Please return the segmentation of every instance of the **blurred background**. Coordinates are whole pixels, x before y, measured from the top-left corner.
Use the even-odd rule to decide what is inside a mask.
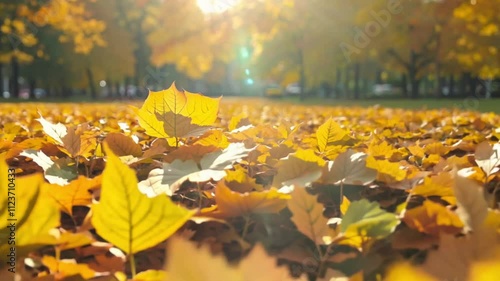
[[[0,0],[0,101],[8,99],[100,100],[145,98],[148,91],[168,88],[174,80],[177,87],[207,95],[280,97],[293,96],[303,99],[310,97],[333,99],[408,98],[446,98],[474,96],[483,98],[500,97],[500,0],[235,0]]]

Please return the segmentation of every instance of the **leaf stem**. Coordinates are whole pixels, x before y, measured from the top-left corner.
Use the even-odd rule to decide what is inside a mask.
[[[198,198],[199,196],[198,201],[198,209],[200,210],[202,209],[202,205],[203,195],[200,185],[199,181],[198,183],[197,181],[197,184]]]
[[[132,277],[132,279],[134,279],[136,274],[136,267],[134,254],[130,254],[129,257],[130,266]]]

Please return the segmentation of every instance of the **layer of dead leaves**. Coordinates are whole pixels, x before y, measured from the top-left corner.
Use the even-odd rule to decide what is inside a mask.
[[[500,117],[494,114],[445,110],[415,111],[381,108],[344,108],[294,105],[253,99],[203,100],[188,93],[182,98],[177,91],[173,105],[184,102],[182,108],[163,108],[159,117],[157,112],[162,96],[153,96],[157,101],[136,108],[123,104],[0,104],[0,154],[5,162],[1,169],[15,168],[17,185],[36,183],[35,175],[43,175],[39,183],[44,204],[54,204],[58,210],[56,225],[50,229],[49,238],[27,241],[19,255],[17,273],[26,280],[288,280],[294,278],[310,280],[397,280],[410,274],[431,280],[498,280],[476,278],[498,274],[488,264],[499,265],[498,243],[500,224],[498,209],[500,178]],[[166,197],[177,205],[195,211],[175,231],[175,235],[137,252],[120,247],[97,228],[92,212],[100,199],[104,181],[112,181],[104,174],[111,153],[136,174],[138,194],[151,200]],[[29,217],[52,216],[56,214],[39,211],[34,206]],[[7,272],[2,248],[2,278]],[[8,215],[1,205],[2,219]],[[136,269],[129,266],[132,255]],[[121,166],[116,166],[118,173],[126,170]]]

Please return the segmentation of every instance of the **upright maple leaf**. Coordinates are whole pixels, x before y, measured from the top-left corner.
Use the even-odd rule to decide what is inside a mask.
[[[145,129],[147,134],[151,136],[163,138],[180,138],[201,135],[216,121],[221,97],[215,99],[198,94],[185,91],[179,91],[176,87],[174,82],[169,89],[157,92],[151,91],[141,108],[132,107],[135,112],[138,116],[140,126]]]

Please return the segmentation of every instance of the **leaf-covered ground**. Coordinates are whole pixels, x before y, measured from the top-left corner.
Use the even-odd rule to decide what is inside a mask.
[[[498,210],[500,179],[500,115],[447,110],[415,111],[380,108],[350,108],[289,105],[254,99],[215,99],[177,90],[174,85],[168,90],[152,93],[143,104],[0,104],[0,178],[1,280],[11,280],[14,269],[22,280],[294,280],[410,280],[500,280],[500,214]],[[16,218],[15,242],[16,260],[15,269],[9,262],[10,245],[3,240],[12,235],[7,218]],[[8,208],[10,201],[15,201],[15,209]]]

